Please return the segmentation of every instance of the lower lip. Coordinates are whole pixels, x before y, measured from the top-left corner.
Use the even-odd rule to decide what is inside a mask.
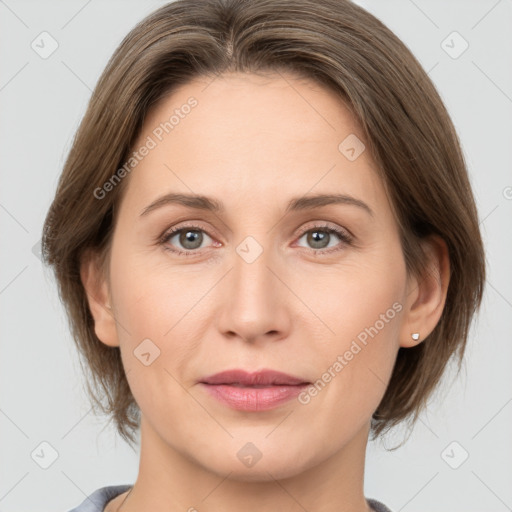
[[[214,397],[225,404],[237,410],[250,411],[261,411],[273,409],[299,395],[309,384],[297,385],[280,385],[268,387],[239,387],[231,385],[213,385],[202,383],[200,384]]]

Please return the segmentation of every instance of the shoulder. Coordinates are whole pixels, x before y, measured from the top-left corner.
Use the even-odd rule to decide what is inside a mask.
[[[76,507],[68,512],[103,512],[106,504],[117,496],[129,490],[132,486],[127,484],[120,485],[106,486],[96,490],[91,494],[81,503]],[[385,504],[373,499],[367,499],[367,502],[374,512],[392,512]]]
[[[392,512],[387,506],[380,502],[376,500],[372,499],[367,499],[367,501],[373,512]]]
[[[102,512],[109,501],[131,488],[132,485],[125,484],[121,485],[106,486],[96,490],[82,501],[78,506],[68,512]]]

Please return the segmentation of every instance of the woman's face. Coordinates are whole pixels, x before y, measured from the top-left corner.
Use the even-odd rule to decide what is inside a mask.
[[[290,476],[325,461],[360,436],[367,436],[370,418],[384,395],[399,347],[408,345],[415,326],[408,325],[406,313],[416,296],[413,283],[408,281],[396,221],[360,131],[347,108],[332,93],[311,82],[277,74],[266,77],[234,74],[189,82],[159,104],[147,118],[134,150],[138,151],[137,164],[124,179],[128,180],[116,221],[111,252],[108,295],[117,324],[108,316],[96,323],[96,333],[106,345],[119,345],[129,384],[142,413],[143,437],[158,439],[161,449],[180,454],[209,470],[243,480]],[[280,371],[317,386],[275,387],[274,391],[206,385],[200,382],[209,376],[232,368],[253,372],[263,369]],[[160,201],[169,194],[209,197],[211,201],[192,199]],[[215,388],[241,401],[239,407],[214,396]],[[344,195],[354,199],[311,201],[310,197]],[[287,400],[264,402],[273,393],[283,393]]]

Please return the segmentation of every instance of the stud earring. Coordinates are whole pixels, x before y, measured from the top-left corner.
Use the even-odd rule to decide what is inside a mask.
[[[419,338],[419,333],[415,333],[411,334],[413,340],[417,341]]]

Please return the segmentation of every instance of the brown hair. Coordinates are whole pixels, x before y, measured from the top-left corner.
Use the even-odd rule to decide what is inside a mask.
[[[451,356],[457,353],[460,370],[471,320],[481,302],[485,278],[485,257],[478,223],[477,212],[457,134],[435,86],[406,46],[379,19],[347,0],[180,0],[164,6],[140,22],[124,39],[108,63],[94,91],[71,148],[43,228],[42,249],[45,262],[54,268],[61,298],[66,308],[72,332],[90,379],[87,384],[92,403],[114,419],[119,433],[126,441],[133,442],[141,415],[128,385],[118,347],[108,347],[95,336],[94,323],[80,277],[80,263],[86,249],[97,249],[107,262],[115,214],[126,178],[100,200],[94,194],[127,160],[149,110],[178,86],[198,76],[213,76],[226,72],[288,71],[326,86],[348,105],[363,130],[365,142],[381,174],[398,223],[407,271],[420,278],[428,272],[426,256],[419,241],[431,235],[439,235],[447,244],[450,262],[450,279],[444,311],[432,334],[413,348],[400,348],[389,386],[371,421],[374,439],[384,431],[413,415],[413,424],[441,378]]]

